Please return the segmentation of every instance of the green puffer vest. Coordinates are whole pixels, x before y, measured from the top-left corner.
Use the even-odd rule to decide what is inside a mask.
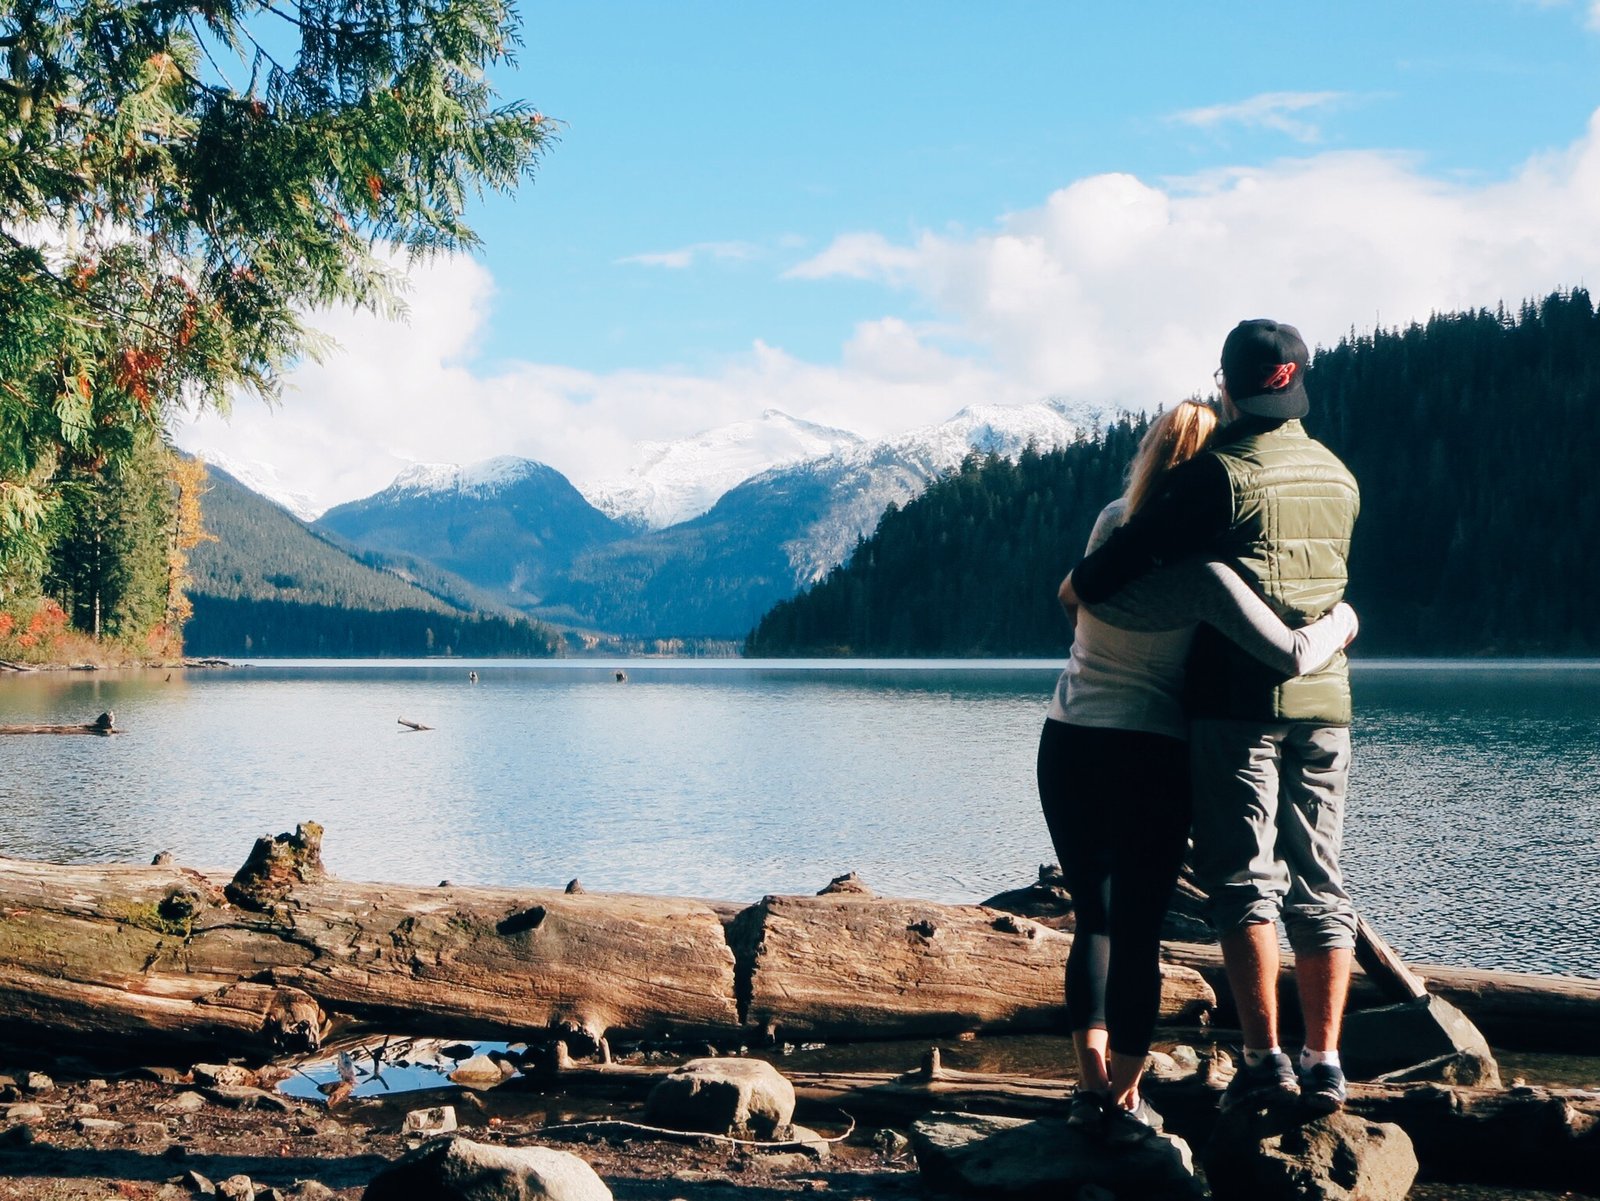
[[[1257,423],[1232,437],[1224,430],[1222,442],[1211,451],[1225,466],[1232,493],[1232,527],[1213,550],[1255,588],[1293,629],[1322,616],[1344,597],[1351,532],[1360,506],[1356,480],[1335,455],[1305,433],[1300,421],[1287,421],[1263,432]],[[1290,721],[1347,726],[1352,718],[1347,659],[1341,651],[1320,671],[1287,680],[1205,625],[1197,633],[1186,676],[1185,703],[1191,717],[1273,722]]]

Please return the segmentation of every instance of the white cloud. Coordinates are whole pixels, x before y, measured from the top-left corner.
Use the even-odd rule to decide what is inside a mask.
[[[759,247],[751,243],[732,241],[697,243],[670,251],[641,253],[617,259],[618,264],[650,266],[671,269],[686,269],[696,262],[707,258],[718,261],[748,261],[759,256],[761,252]]]
[[[1314,92],[1275,92],[1261,94],[1242,101],[1187,110],[1173,115],[1172,121],[1205,129],[1226,125],[1237,125],[1274,130],[1306,143],[1320,141],[1321,132],[1318,126],[1303,118],[1303,114],[1334,107],[1349,99],[1346,93],[1327,91]]]
[[[1156,184],[1119,173],[1082,178],[986,231],[924,233],[900,242],[871,231],[846,234],[788,273],[793,280],[854,279],[881,283],[886,289],[881,318],[858,325],[832,365],[804,361],[781,349],[782,330],[708,371],[586,371],[549,363],[514,363],[492,374],[473,368],[469,355],[493,299],[492,276],[472,260],[441,260],[417,270],[408,325],[340,312],[321,322],[345,347],[326,364],[303,366],[278,411],[243,401],[230,425],[210,417],[180,433],[180,443],[272,464],[285,484],[329,504],[374,492],[412,461],[469,461],[515,453],[550,463],[580,483],[624,475],[639,440],[672,440],[774,409],[874,436],[945,419],[966,404],[1062,394],[1111,407],[1145,408],[1209,389],[1221,339],[1240,317],[1271,316],[1295,322],[1313,344],[1331,345],[1352,327],[1392,326],[1443,311],[1518,301],[1600,278],[1600,121],[1571,147],[1535,157],[1506,180],[1475,184],[1441,181],[1404,156],[1372,152],[1328,153]]]
[[[1590,30],[1600,32],[1600,0],[1589,0],[1588,6],[1587,25]]]
[[[983,346],[1000,376],[1038,394],[1057,392],[1139,408],[1207,389],[1222,336],[1238,318],[1267,315],[1296,322],[1311,341],[1331,345],[1350,329],[1426,318],[1430,312],[1518,301],[1600,276],[1600,119],[1597,115],[1584,139],[1563,152],[1536,157],[1506,181],[1475,186],[1437,181],[1404,157],[1379,153],[1326,154],[1155,185],[1115,173],[1082,179],[1054,193],[1041,207],[1011,215],[994,231],[965,236],[923,234],[904,245],[875,234],[849,234],[791,272],[798,277],[869,279],[910,292]]]
[[[550,463],[579,484],[622,476],[633,462],[637,441],[668,441],[758,415],[769,408],[876,437],[942,418],[964,405],[984,400],[1029,398],[984,367],[932,350],[912,327],[894,319],[864,325],[844,349],[842,366],[811,365],[761,341],[711,375],[642,371],[590,372],[552,364],[514,363],[494,375],[474,371],[465,360],[492,302],[493,279],[479,262],[444,258],[413,268],[409,320],[394,322],[346,311],[323,314],[317,321],[341,346],[325,363],[301,365],[281,405],[271,410],[251,399],[240,400],[229,420],[210,414],[177,430],[179,445],[239,462],[269,464],[285,489],[305,494],[316,510],[386,487],[402,469],[416,462],[470,462],[505,453]]]

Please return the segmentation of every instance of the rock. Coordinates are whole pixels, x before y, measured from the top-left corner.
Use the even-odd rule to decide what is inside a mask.
[[[6,1120],[12,1122],[33,1122],[45,1120],[45,1109],[37,1103],[28,1102],[15,1104],[8,1106],[5,1112]]]
[[[1181,1044],[1173,1047],[1169,1055],[1174,1064],[1186,1073],[1196,1072],[1200,1066],[1200,1056],[1193,1046]]]
[[[167,1066],[158,1065],[138,1068],[132,1073],[134,1077],[146,1079],[170,1085],[175,1085],[185,1082],[186,1074]]]
[[[585,1161],[570,1152],[542,1147],[491,1147],[453,1135],[429,1142],[377,1174],[363,1194],[364,1201],[418,1201],[423,1198],[450,1198],[454,1201],[612,1201],[611,1191]]]
[[[466,1088],[485,1090],[499,1085],[516,1072],[509,1063],[479,1054],[465,1060],[448,1076],[451,1081]]]
[[[131,1130],[135,1139],[142,1142],[165,1142],[170,1133],[166,1123],[157,1121],[137,1121],[132,1123]]]
[[[825,1159],[831,1154],[832,1146],[822,1135],[812,1129],[798,1125],[791,1125],[787,1142],[798,1144],[800,1153],[815,1160]]]
[[[910,1148],[909,1138],[898,1131],[888,1128],[878,1129],[872,1137],[872,1144],[886,1157],[895,1158],[905,1154]]]
[[[1428,996],[1417,1000],[1349,1013],[1346,1017],[1341,1038],[1341,1059],[1348,1074],[1357,1079],[1383,1078],[1395,1082],[1435,1081],[1488,1088],[1501,1088],[1498,1065],[1482,1033],[1459,1009],[1437,996]]]
[[[402,1131],[407,1134],[434,1135],[448,1133],[457,1130],[457,1120],[454,1106],[440,1106],[411,1111],[406,1114]]]
[[[1130,1146],[1111,1146],[1087,1132],[1056,1119],[1032,1120],[936,1112],[912,1125],[911,1141],[923,1182],[932,1190],[992,1198],[1074,1197],[1088,1185],[1107,1189],[1120,1201],[1174,1201],[1205,1196],[1194,1176],[1189,1148],[1182,1140],[1164,1134]]]
[[[1175,1081],[1193,1073],[1194,1068],[1184,1069],[1171,1055],[1158,1051],[1150,1051],[1147,1056],[1145,1071],[1151,1078],[1162,1081]]]
[[[97,1078],[93,1078],[86,1081],[86,1090],[90,1092],[96,1092],[105,1091],[110,1087],[106,1080]]]
[[[1342,1112],[1307,1121],[1297,1116],[1236,1110],[1220,1117],[1204,1153],[1205,1176],[1217,1201],[1403,1201],[1417,1173],[1418,1163],[1408,1136],[1398,1126],[1371,1122]]]
[[[288,1113],[295,1110],[295,1104],[284,1096],[257,1088],[221,1085],[202,1090],[204,1098],[231,1108],[246,1110],[262,1109]]]
[[[119,1132],[125,1128],[125,1124],[118,1121],[93,1117],[81,1117],[76,1120],[74,1125],[77,1130],[87,1135],[107,1135]]]
[[[287,1192],[287,1196],[298,1201],[331,1201],[336,1195],[332,1189],[319,1181],[307,1179],[296,1182]]]
[[[200,1093],[186,1090],[177,1094],[168,1101],[158,1104],[154,1109],[159,1113],[195,1113],[205,1108],[206,1100]]]
[[[156,853],[152,858],[151,863],[152,866],[164,866],[173,863],[173,856],[170,851],[164,850]]]
[[[565,888],[565,893],[569,895],[583,895],[586,891],[579,879],[575,878],[568,882]]]
[[[217,1186],[208,1178],[197,1171],[191,1170],[183,1176],[183,1183],[193,1193],[204,1196],[217,1196]]]
[[[238,1174],[217,1183],[216,1190],[218,1195],[231,1201],[255,1201],[256,1189],[253,1181],[246,1175]]]
[[[75,1102],[70,1107],[69,1112],[74,1116],[93,1116],[99,1114],[99,1106],[91,1102]]]
[[[767,1062],[755,1059],[720,1058],[689,1060],[657,1084],[647,1096],[645,1122],[685,1131],[721,1134],[739,1132],[770,1139],[791,1124],[795,1103],[794,1086]]]
[[[56,1086],[52,1078],[42,1072],[29,1072],[25,1079],[25,1089],[30,1093],[52,1092]]]
[[[871,888],[865,885],[856,871],[852,871],[833,878],[827,886],[820,890],[816,895],[821,896],[837,894],[851,894],[871,897],[876,895]]]
[[[194,1064],[190,1073],[195,1082],[202,1085],[214,1086],[221,1085],[243,1087],[258,1087],[257,1074],[249,1069],[233,1064]]]

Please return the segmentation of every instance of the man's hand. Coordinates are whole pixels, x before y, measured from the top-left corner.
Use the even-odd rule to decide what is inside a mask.
[[[1070,618],[1075,618],[1077,608],[1081,602],[1073,587],[1071,574],[1069,573],[1062,581],[1058,590],[1058,598],[1064,610]]]

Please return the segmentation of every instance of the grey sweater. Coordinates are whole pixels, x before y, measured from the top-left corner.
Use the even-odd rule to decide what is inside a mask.
[[[1217,562],[1194,559],[1152,571],[1119,592],[1113,600],[1079,610],[1071,657],[1058,682],[1047,717],[1075,725],[1135,730],[1186,738],[1187,724],[1180,700],[1189,648],[1197,625],[1208,624],[1287,678],[1319,668],[1353,637],[1358,627],[1354,610],[1342,602],[1321,619],[1294,631],[1232,570]],[[1095,551],[1125,519],[1126,504],[1121,498],[1101,511],[1085,553]]]

